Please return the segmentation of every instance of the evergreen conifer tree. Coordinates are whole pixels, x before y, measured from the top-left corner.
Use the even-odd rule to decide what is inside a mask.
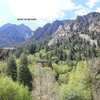
[[[10,76],[15,82],[17,79],[17,68],[15,60],[13,56],[11,56],[8,58],[7,67],[7,72],[6,72],[8,76]]]
[[[23,53],[20,58],[19,67],[18,77],[18,81],[24,85],[24,86],[28,86],[30,91],[31,89],[32,91],[32,76],[29,70],[28,65],[28,60],[25,54]]]

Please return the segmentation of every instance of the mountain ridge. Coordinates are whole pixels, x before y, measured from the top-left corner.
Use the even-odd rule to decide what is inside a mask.
[[[47,37],[52,35],[57,29],[60,25],[63,25],[63,22],[58,20],[57,20],[52,23],[48,23],[42,27],[38,27],[34,32],[33,39],[38,40],[42,38],[45,38],[47,35]]]
[[[81,36],[82,39],[82,35],[81,34],[84,34],[90,37],[91,35],[95,33],[100,34],[100,13],[94,12],[92,12],[88,14],[83,16],[76,16],[78,17],[74,20],[71,20],[70,22],[70,20],[65,22],[65,24],[58,27],[58,28],[54,34],[53,36],[52,34],[52,39],[50,40],[48,44],[49,46],[53,44],[57,43],[57,41],[63,39],[61,38],[65,38],[65,39],[69,37],[74,34],[80,34]]]
[[[96,38],[100,35],[97,34],[100,34],[100,13],[96,12],[91,12],[86,15],[81,16],[77,16],[76,19],[72,20],[63,20],[61,21],[57,20],[51,23],[48,23],[43,26],[44,27],[39,27],[35,30],[33,31],[27,26],[23,24],[18,25],[14,24],[7,23],[7,24],[1,27],[0,28],[0,47],[5,46],[13,45],[17,43],[24,42],[27,40],[35,41],[42,40],[49,37],[51,39],[47,41],[49,46],[53,44],[58,43],[56,42],[60,40],[67,39],[69,37],[70,37],[74,34],[79,34],[80,37],[85,39],[88,40],[93,41],[91,42],[92,44],[94,43],[96,44],[97,40],[95,43],[94,39],[95,40],[94,38],[98,39]],[[94,34],[95,37],[91,36]],[[85,35],[82,35],[83,34]]]
[[[33,32],[29,27],[23,24],[18,25],[14,24],[12,24],[8,23],[8,24],[3,25],[5,26],[0,27],[0,46],[2,47],[16,44],[16,43],[25,41],[26,39],[31,37],[32,36],[32,32]]]

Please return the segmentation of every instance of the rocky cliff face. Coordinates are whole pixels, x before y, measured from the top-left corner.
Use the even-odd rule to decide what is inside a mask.
[[[39,39],[51,36],[58,28],[60,25],[63,25],[63,22],[61,21],[55,20],[57,21],[55,21],[52,23],[48,23],[42,27],[37,28],[34,32],[34,36],[31,38],[35,40],[39,40]]]
[[[98,35],[99,34],[100,36],[100,13],[95,12],[91,12],[93,13],[90,13],[84,16],[77,16],[76,20],[70,20],[66,21],[64,25],[60,25],[56,32],[52,35],[52,39],[49,41],[48,45],[53,45],[51,44],[57,43],[58,40],[62,40],[63,38],[65,39],[72,36],[74,34],[79,34],[79,36],[85,39],[87,39],[93,42],[95,40],[91,39],[91,35],[95,36],[94,35],[94,34]],[[82,35],[83,34],[85,35]],[[95,42],[96,44],[96,41]]]

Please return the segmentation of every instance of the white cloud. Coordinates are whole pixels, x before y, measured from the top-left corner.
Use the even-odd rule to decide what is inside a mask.
[[[65,0],[66,1],[63,3],[64,4],[60,6],[64,7],[65,10],[71,10],[75,9],[75,5],[76,6],[74,2],[71,1],[73,0]],[[64,0],[60,0],[61,2],[64,1]]]
[[[1,18],[0,22],[0,26],[2,26],[2,23],[6,24],[6,22],[10,17],[10,15],[7,16],[6,14],[0,11],[1,12],[0,15],[0,20]]]
[[[75,5],[71,0],[6,0],[9,5],[11,11],[14,16],[19,17],[25,18],[29,17],[29,18],[33,17],[39,19],[48,19],[46,20],[51,19],[49,20],[55,19],[60,17],[60,18],[64,16],[64,15],[63,11],[66,10],[66,11],[74,9]]]
[[[88,2],[86,3],[89,8],[93,8],[97,2],[100,2],[100,0],[88,0]]]
[[[75,16],[80,15],[85,15],[90,12],[93,11],[99,11],[100,13],[100,8],[98,8],[95,10],[93,10],[95,5],[100,2],[100,0],[87,0],[86,4],[85,2],[86,5],[84,6],[81,4],[76,6],[75,11]]]
[[[78,4],[72,0],[3,0],[6,1],[7,6],[6,9],[9,5],[8,14],[4,15],[4,18],[1,14],[0,17],[1,19],[3,18],[4,20],[7,19],[8,15],[13,19],[13,17],[16,18],[14,17],[21,18],[35,18],[39,19],[31,23],[35,23],[36,26],[42,26],[48,22],[51,22],[57,19],[63,19],[63,18],[65,19],[66,14],[67,16],[67,11],[72,11],[69,13],[73,14],[73,18],[74,18],[78,15],[84,15],[90,12],[95,8],[96,9],[96,10],[94,11],[99,11],[100,13],[100,8],[96,8],[95,6],[100,0],[88,0],[84,3],[86,4],[85,7],[82,3]],[[19,22],[13,21],[16,23],[21,23]],[[2,18],[1,17],[1,16],[3,17]],[[23,21],[22,23],[24,23]],[[25,23],[27,23],[26,21]],[[10,12],[10,15],[9,14]]]
[[[96,7],[96,12],[100,12],[100,7],[98,7],[97,9]]]
[[[90,9],[87,8],[81,5],[78,5],[76,8],[75,14],[76,16],[79,15],[85,15],[90,12]]]

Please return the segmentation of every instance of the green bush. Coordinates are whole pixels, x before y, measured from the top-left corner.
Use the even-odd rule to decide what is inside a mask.
[[[13,80],[7,77],[0,77],[0,100],[32,100],[32,98],[29,92],[27,87],[23,87],[25,86],[19,84],[19,83],[11,81]]]
[[[68,84],[69,80],[69,73],[65,74],[60,74],[59,76],[58,83],[61,84]]]
[[[59,74],[66,74],[68,71],[69,73],[70,67],[66,66],[62,65],[64,66],[59,66],[59,65],[55,67],[55,71]]]

